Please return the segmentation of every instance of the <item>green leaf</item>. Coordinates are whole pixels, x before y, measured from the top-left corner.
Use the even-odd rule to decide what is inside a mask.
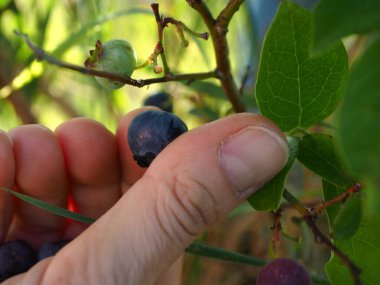
[[[342,240],[347,239],[351,237],[355,234],[359,227],[362,217],[361,193],[355,193],[349,197],[341,207],[339,212],[334,222],[331,232],[333,239],[338,240]]]
[[[81,28],[74,32],[53,51],[52,50],[51,55],[55,57],[59,57],[63,54],[70,48],[74,45],[79,42],[83,42],[83,40],[86,36],[89,31],[94,29],[100,25],[104,23],[115,19],[119,17],[136,14],[147,14],[147,15],[151,14],[151,10],[147,9],[137,8],[130,8],[128,9],[120,10],[120,11],[108,14],[101,17],[82,26]]]
[[[348,81],[346,90],[338,123],[341,140],[342,151],[349,167],[355,176],[368,179],[374,185],[380,185],[380,120],[380,39],[377,39],[365,52],[353,67]],[[374,190],[379,192],[379,188]]]
[[[82,215],[75,212],[70,211],[64,208],[59,207],[40,200],[20,193],[7,188],[0,187],[0,190],[7,192],[17,197],[26,202],[44,210],[51,213],[64,217],[77,221],[84,223],[89,224],[93,223],[95,220],[91,218]]]
[[[238,263],[251,265],[262,266],[266,264],[266,260],[259,259],[252,256],[242,254],[230,251],[200,242],[194,242],[187,247],[185,251],[192,254],[205,257],[211,258]]]
[[[363,270],[361,277],[363,281],[363,285],[367,285],[380,284],[380,275],[376,272],[380,265],[380,245],[378,241],[380,240],[380,216],[374,216],[371,218],[363,217],[357,231],[351,238],[343,240],[335,240],[334,244],[346,254],[347,254],[352,261]],[[352,277],[346,266],[341,263],[340,259],[333,255],[325,267],[325,270],[332,284],[337,285],[353,285]],[[346,189],[323,180],[323,189],[324,199],[329,200],[343,193]],[[330,227],[333,227],[333,223],[339,217],[340,209],[343,206],[341,202],[327,208],[327,211]]]
[[[288,1],[283,1],[280,5],[275,19],[266,36],[261,56],[260,64],[256,86],[256,96],[259,108],[263,114],[278,124],[284,132],[297,128],[306,128],[322,120],[328,116],[336,109],[342,92],[343,82],[348,68],[346,50],[341,42],[325,52],[316,56],[311,55],[310,48],[312,37],[312,17],[310,12]]]
[[[315,49],[323,49],[331,43],[336,41],[345,36],[358,33],[365,33],[380,28],[380,0],[321,0],[316,8],[314,12],[315,38]]]
[[[332,183],[346,188],[352,185],[353,181],[345,172],[342,166],[335,147],[333,138],[331,136],[323,134],[311,134],[303,137],[300,143],[300,147],[297,158],[302,164],[326,180]]]
[[[364,218],[358,230],[354,236],[345,240],[335,240],[334,243],[340,249],[363,271],[360,276],[363,285],[369,285],[380,284],[380,276],[379,272],[380,264],[380,216],[374,216],[371,218]],[[352,277],[346,266],[342,264],[339,258],[333,255],[329,262],[325,266],[325,270],[332,284],[337,285],[353,285]]]
[[[324,200],[327,201],[332,199],[343,193],[346,189],[343,187],[338,186],[329,182],[324,179],[322,181]],[[332,205],[326,209],[328,216],[329,223],[330,227],[331,228],[340,210],[341,205],[341,201],[337,203]]]
[[[284,167],[279,174],[278,174],[255,193],[248,198],[248,202],[258,211],[277,211],[280,205],[281,199],[284,189],[285,182],[288,174],[293,164],[298,152],[299,144],[299,139],[294,137],[287,137],[289,148],[289,156],[287,164]]]

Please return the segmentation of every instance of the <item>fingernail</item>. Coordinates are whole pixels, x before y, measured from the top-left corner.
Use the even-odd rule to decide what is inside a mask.
[[[260,188],[266,182],[276,175],[283,167],[286,163],[288,158],[288,149],[287,142],[272,130],[259,126],[252,126],[246,128],[231,136],[221,144],[219,150],[220,162],[222,167],[234,186],[239,197],[247,197]]]

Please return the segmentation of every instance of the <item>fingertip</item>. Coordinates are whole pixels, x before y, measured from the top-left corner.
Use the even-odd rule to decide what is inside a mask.
[[[74,208],[82,214],[93,218],[97,218],[106,212],[120,198],[120,170],[117,146],[115,137],[105,126],[98,122],[87,118],[76,118],[68,121],[59,126],[55,131],[57,137],[63,150],[68,178],[71,184],[70,188],[74,204]]]
[[[12,143],[6,133],[1,130],[0,131],[0,187],[8,188],[12,188],[14,183],[15,173],[15,163],[13,154]],[[11,196],[8,192],[0,191],[0,242],[1,244],[4,240],[7,232],[10,225],[13,213],[13,201]]]

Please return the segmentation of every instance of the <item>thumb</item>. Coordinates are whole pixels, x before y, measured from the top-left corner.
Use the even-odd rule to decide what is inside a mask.
[[[155,160],[144,175],[119,201],[116,205],[55,257],[45,271],[41,284],[59,284],[59,280],[70,278],[69,284],[152,284],[168,268],[199,233],[225,215],[280,171],[287,161],[288,150],[285,138],[279,129],[267,119],[253,114],[238,114],[214,122],[193,130],[181,136],[168,146]]]

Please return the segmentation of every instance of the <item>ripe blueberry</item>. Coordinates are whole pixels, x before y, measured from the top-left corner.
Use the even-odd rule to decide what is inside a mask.
[[[25,272],[31,268],[37,261],[36,255],[33,249],[29,244],[22,240],[16,240],[7,242],[0,246],[0,282],[1,282],[15,275]]]
[[[302,265],[291,259],[283,258],[279,258],[281,259],[276,259],[269,263],[261,269],[257,278],[257,285],[311,285],[311,278],[309,273],[306,268]]]
[[[151,95],[147,98],[145,100],[143,105],[146,106],[155,106],[159,108],[164,111],[169,112],[173,112],[173,106],[172,97],[167,93],[162,91]]]
[[[53,242],[48,242],[43,245],[39,250],[37,254],[37,257],[39,261],[43,259],[48,257],[53,256],[63,247],[71,241],[72,240],[61,240]]]
[[[175,115],[171,113],[159,110],[149,110],[141,113],[134,118],[131,123],[128,130],[128,142],[134,159],[140,167],[148,167],[155,157],[171,142],[180,135],[187,131],[187,127],[185,123]]]
[[[129,42],[125,40],[115,39],[102,44],[99,40],[96,44],[95,50],[90,50],[90,55],[87,59],[84,64],[88,68],[111,73],[130,77],[134,70],[136,65],[136,54],[133,48]],[[116,89],[121,88],[125,84],[121,82],[100,77],[95,77],[99,84],[106,88],[111,89]]]

